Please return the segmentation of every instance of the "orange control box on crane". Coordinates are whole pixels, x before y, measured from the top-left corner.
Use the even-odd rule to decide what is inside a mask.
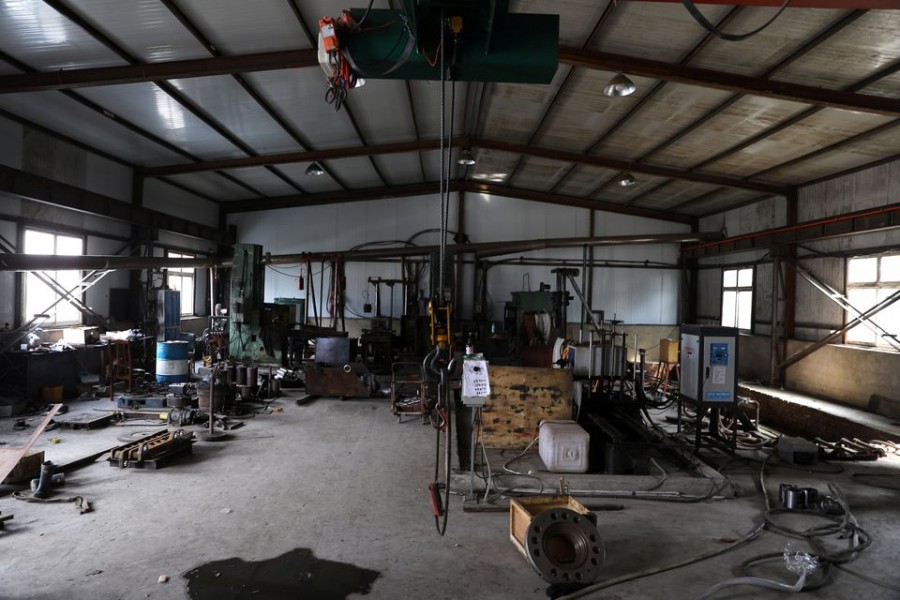
[[[322,42],[322,44],[326,52],[330,53],[338,51],[339,47],[339,43],[333,17],[327,16],[319,20],[319,25]]]

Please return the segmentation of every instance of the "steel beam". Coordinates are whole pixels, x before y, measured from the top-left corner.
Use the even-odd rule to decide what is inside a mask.
[[[581,165],[615,169],[658,176],[749,190],[781,195],[787,192],[788,186],[752,181],[709,173],[681,170],[669,167],[586,154],[533,146],[498,140],[478,138],[472,141],[474,146],[496,150],[524,154]]]
[[[835,108],[892,116],[900,116],[900,106],[894,98],[876,96],[754,77],[684,65],[679,65],[654,60],[564,46],[560,48],[560,62],[612,72],[625,72],[633,75],[734,92]]]
[[[438,181],[428,183],[389,187],[369,188],[344,192],[327,192],[318,194],[296,195],[273,198],[236,201],[223,204],[223,210],[229,213],[233,213],[328,204],[357,202],[389,198],[436,194],[439,188]],[[528,200],[566,206],[637,216],[678,223],[694,224],[693,217],[660,211],[612,203],[551,194],[539,191],[519,189],[473,181],[452,181],[449,188],[452,193],[461,191]]]
[[[476,243],[452,244],[446,248],[450,254],[477,253],[479,258],[501,256],[514,253],[529,252],[552,248],[563,248],[587,246],[596,246],[685,243],[702,239],[713,239],[721,235],[719,232],[696,232],[680,234],[654,234],[569,238],[558,238]],[[404,257],[427,256],[439,248],[434,245],[426,246],[401,246],[393,248],[380,248],[351,251],[339,251],[276,255],[271,256],[266,259],[267,264],[292,264],[301,263],[307,260],[329,260],[338,255],[348,261],[363,261]]]
[[[719,71],[573,47],[563,46],[558,49],[560,62],[587,68],[616,72],[620,71],[635,75],[699,86],[837,108],[894,116],[900,116],[900,112],[895,99],[840,90],[835,90]],[[131,65],[116,67],[65,70],[0,76],[0,93],[14,93],[149,81],[163,82],[164,80],[280,69],[318,66],[315,50],[309,49]]]
[[[74,256],[58,255],[10,254],[0,254],[0,271],[40,271],[63,270],[92,270],[97,271],[153,269],[168,268],[204,268],[221,264],[221,260],[215,257],[186,259],[162,257],[141,257],[110,255],[78,255]]]
[[[848,9],[900,9],[900,3],[896,0],[791,0],[790,8]],[[784,4],[784,0],[693,0],[695,4],[752,6],[759,7],[780,7]],[[681,3],[682,0],[624,0],[628,2],[661,3]]]
[[[785,369],[797,363],[828,344],[838,339],[846,332],[858,325],[867,323],[869,319],[879,312],[891,305],[900,300],[900,292],[899,290],[868,310],[850,321],[824,338],[790,356],[780,364],[780,368]],[[894,344],[898,341],[894,338]]]
[[[4,165],[0,165],[0,191],[24,198],[73,210],[119,221],[152,227],[191,237],[210,241],[220,244],[229,244],[234,241],[228,239],[226,232],[182,218],[143,208],[135,209],[129,204],[101,194],[56,181]]]
[[[156,81],[158,80],[213,76],[237,73],[318,66],[317,49],[304,49],[229,56],[159,62],[121,66],[63,70],[0,76],[0,93],[16,93]]]
[[[785,245],[800,244],[825,239],[895,228],[900,227],[900,203],[874,209],[866,210],[804,222],[799,224],[775,228],[689,247],[682,250],[682,256],[686,258],[700,258],[728,253],[770,248]]]

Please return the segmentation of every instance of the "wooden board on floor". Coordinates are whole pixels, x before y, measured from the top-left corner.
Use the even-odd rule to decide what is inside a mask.
[[[523,448],[538,434],[538,426],[541,420],[572,419],[572,409],[573,379],[571,370],[546,368],[499,366],[489,366],[491,394],[483,408],[484,428],[484,442],[487,447],[498,448]]]

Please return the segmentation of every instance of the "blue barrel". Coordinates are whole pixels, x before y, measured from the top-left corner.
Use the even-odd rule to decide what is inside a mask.
[[[157,342],[156,380],[161,383],[175,383],[188,381],[189,369],[189,343],[184,341]]]

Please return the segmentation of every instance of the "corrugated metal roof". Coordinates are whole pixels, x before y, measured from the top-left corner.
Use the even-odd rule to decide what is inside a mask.
[[[900,110],[865,108],[865,96],[900,98],[900,73],[889,70],[900,61],[900,11],[862,11],[789,8],[765,31],[739,44],[716,39],[699,26],[678,3],[513,0],[511,11],[559,14],[561,44],[580,64],[561,63],[550,85],[458,83],[453,135],[470,137],[480,163],[469,169],[452,168],[453,176],[539,193],[549,203],[559,196],[595,199],[658,212],[659,217],[709,214],[767,196],[751,184],[797,185],[857,166],[900,155],[897,131],[885,125],[900,117]],[[67,90],[0,94],[0,108],[145,167],[202,161],[304,151],[367,147],[427,140],[435,146],[440,133],[440,83],[375,79],[351,93],[346,108],[337,112],[325,100],[325,79],[318,65],[253,72],[244,55],[263,52],[294,52],[313,47],[319,17],[339,15],[345,4],[334,0],[284,1],[201,0],[172,4],[154,0],[69,0],[59,12],[44,2],[25,0],[0,5],[0,77],[17,73],[212,58],[231,64],[229,74],[205,75],[201,67],[171,79],[171,91],[150,83],[119,83]],[[441,171],[436,151],[414,149],[398,154],[322,159],[331,174],[311,180],[303,174],[309,159],[271,169],[245,163],[229,170],[247,189],[210,170],[177,177],[182,184],[222,200],[252,198],[254,188],[266,197],[348,190],[436,181]],[[759,86],[765,77],[827,91],[851,88],[858,94],[845,99],[857,108],[815,108],[836,101],[834,94],[801,98],[796,89],[776,99],[739,86],[734,74],[753,78]],[[775,9],[702,5],[703,13],[729,31],[745,31],[766,20]],[[605,53],[613,53],[639,89],[626,98],[608,98],[601,90],[613,73]],[[552,158],[557,151],[594,155],[606,167]],[[624,170],[633,170],[639,184],[625,189],[609,183]],[[478,148],[478,139],[522,145],[515,152]],[[719,71],[714,83],[680,71],[681,66]],[[655,61],[659,71],[639,76],[641,60]],[[297,57],[284,54],[284,65],[296,63]]]

